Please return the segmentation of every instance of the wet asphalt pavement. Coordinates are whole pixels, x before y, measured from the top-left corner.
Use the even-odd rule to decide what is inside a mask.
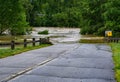
[[[7,80],[11,80],[10,79],[20,75],[23,74],[23,73],[33,69],[36,67],[52,60],[69,51],[77,47],[79,45],[75,44],[58,44],[48,47],[40,49],[38,49],[26,52],[13,56],[1,59],[0,60],[0,82],[6,82]]]
[[[45,48],[31,51],[23,53],[19,55],[12,57],[10,57],[3,59],[0,60],[0,80],[2,81],[4,77],[4,80],[5,82],[5,78],[13,74],[15,74],[23,70],[29,68],[27,67],[35,66],[34,68],[21,74],[19,74],[13,78],[12,78],[7,81],[8,79],[6,79],[6,81],[9,82],[116,82],[114,79],[114,73],[113,69],[114,65],[113,65],[111,48],[109,46],[102,44],[59,44],[49,47]],[[47,59],[50,59],[50,61],[46,62],[43,61],[49,60]],[[42,62],[44,62],[43,65]],[[38,64],[39,63],[40,63],[42,64]]]

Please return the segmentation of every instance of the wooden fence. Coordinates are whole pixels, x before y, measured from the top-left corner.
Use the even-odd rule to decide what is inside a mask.
[[[25,49],[27,46],[27,45],[32,43],[32,46],[36,46],[36,43],[39,43],[39,45],[44,44],[51,44],[50,39],[49,41],[49,37],[45,38],[39,38],[39,40],[37,40],[34,38],[30,39],[32,40],[28,39],[30,40],[24,39],[23,42],[16,42],[13,40],[9,43],[0,44],[0,45],[5,46],[5,45],[10,46],[11,46],[11,49],[14,50],[16,45],[23,45]]]
[[[106,37],[105,36],[104,41],[108,43],[112,42],[117,43],[120,41],[120,38],[114,38],[110,37]]]

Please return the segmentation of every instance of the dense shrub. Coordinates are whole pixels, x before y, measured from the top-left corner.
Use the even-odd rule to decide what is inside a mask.
[[[45,31],[39,31],[38,34],[45,34],[45,35],[49,34],[49,31],[47,30],[43,30]]]

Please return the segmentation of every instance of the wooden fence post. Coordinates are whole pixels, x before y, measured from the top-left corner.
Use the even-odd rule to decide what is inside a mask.
[[[24,39],[24,48],[28,47],[27,46],[27,39]]]
[[[11,49],[14,50],[15,48],[15,41],[11,41]]]
[[[116,41],[118,44],[119,40],[119,39],[117,39]]]
[[[114,43],[118,40],[115,38],[114,41]]]
[[[35,38],[31,39],[33,40],[32,43],[33,41],[33,46],[35,46]]]
[[[51,38],[47,37],[47,43],[51,42],[49,41],[50,39]]]
[[[39,38],[39,45],[41,45],[41,38]]]

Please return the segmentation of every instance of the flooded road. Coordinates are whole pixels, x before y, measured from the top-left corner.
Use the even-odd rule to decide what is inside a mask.
[[[80,28],[55,28],[49,27],[45,28],[47,27],[43,27],[41,28],[34,28],[34,30],[31,35],[35,37],[50,37],[50,39],[53,44],[62,43],[74,43],[79,42],[81,36],[79,32],[80,32]],[[40,31],[44,31],[42,30],[48,30],[49,32],[49,34],[47,35],[40,35],[36,34]]]
[[[81,40],[79,39],[101,39],[104,37],[97,37],[92,35],[92,36],[85,35],[81,35],[80,32],[80,28],[65,28],[51,27],[37,27],[33,28],[33,29],[32,33],[28,35],[16,36],[0,36],[0,42],[10,42],[12,40],[18,41],[22,40],[23,42],[23,39],[29,39],[34,38],[38,39],[39,38],[50,37],[50,41],[54,44],[63,43],[77,43]],[[38,34],[39,31],[45,31],[43,30],[48,30],[49,32],[49,34],[47,35]]]
[[[34,28],[34,30],[31,35],[32,36],[36,38],[39,37],[50,37],[50,41],[54,44],[61,43],[77,43],[81,41],[79,40],[89,40],[87,41],[91,40],[96,43],[96,40],[98,40],[97,44],[98,43],[105,42],[103,41],[104,37],[104,36],[99,37],[101,36],[89,35],[81,35],[80,32],[80,28],[57,28],[53,27],[55,28],[51,27],[44,27],[40,28],[36,27],[38,28]],[[37,33],[40,31],[45,31],[43,30],[48,30],[49,32],[49,34],[47,35],[38,35]]]

